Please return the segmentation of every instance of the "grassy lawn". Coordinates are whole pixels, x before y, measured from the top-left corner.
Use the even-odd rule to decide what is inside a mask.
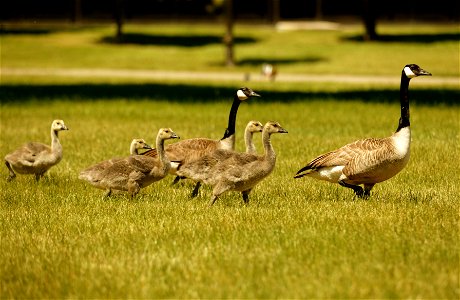
[[[351,190],[309,178],[293,179],[295,172],[317,155],[359,138],[388,136],[396,129],[399,115],[398,86],[360,83],[354,84],[209,81],[186,82],[153,80],[27,76],[2,76],[0,155],[4,155],[27,141],[49,142],[49,127],[53,119],[62,118],[71,130],[60,134],[65,158],[37,184],[31,176],[20,176],[10,183],[6,182],[7,168],[0,168],[0,217],[2,253],[0,257],[1,296],[5,298],[430,298],[459,299],[459,131],[458,86],[428,84],[429,78],[414,78],[410,89],[412,134],[411,159],[407,167],[395,177],[374,187],[372,198],[366,201],[354,199]],[[237,150],[243,150],[242,133],[248,120],[277,120],[290,134],[273,136],[273,143],[278,156],[276,170],[251,193],[249,206],[244,206],[238,193],[227,193],[210,209],[206,207],[212,190],[205,186],[196,199],[188,198],[193,185],[187,181],[171,187],[171,176],[142,190],[134,201],[122,194],[103,200],[104,193],[77,179],[79,171],[93,163],[113,157],[127,155],[131,138],[143,137],[152,145],[159,127],[170,127],[183,138],[201,137],[220,138],[224,131],[231,99],[236,88],[247,84],[263,96],[240,105],[237,122]],[[231,72],[252,71],[265,58],[278,61],[285,72],[399,76],[402,66],[413,61],[437,76],[458,76],[458,29],[447,26],[385,26],[387,41],[364,45],[352,38],[360,32],[358,27],[336,32],[276,32],[270,28],[237,26],[237,32],[242,39],[237,49],[238,60],[243,63]],[[137,43],[118,46],[102,41],[114,31],[108,27],[91,27],[56,29],[38,34],[2,34],[2,68],[109,68],[226,71],[220,64],[223,49],[215,41],[221,34],[221,28],[205,26],[129,25],[126,31],[144,35],[131,36]],[[190,35],[201,36],[192,47],[180,46],[191,41]],[[160,35],[170,36],[159,46]],[[256,140],[259,151],[261,147],[259,135]]]
[[[235,54],[238,65],[232,72],[259,72],[262,63],[269,62],[276,64],[281,72],[290,73],[392,75],[408,62],[430,67],[431,72],[439,76],[458,76],[459,54],[458,42],[460,33],[457,25],[424,25],[418,24],[399,26],[383,24],[378,29],[384,41],[372,43],[361,43],[358,38],[362,32],[362,26],[344,26],[340,31],[303,31],[279,32],[268,26],[250,26],[240,25],[235,28],[236,45]],[[165,70],[189,70],[204,71],[229,70],[223,66],[224,50],[221,44],[224,26],[219,24],[197,25],[190,26],[178,25],[148,24],[136,25],[130,24],[125,27],[126,43],[120,46],[109,41],[115,32],[113,26],[88,26],[72,27],[60,26],[40,28],[38,24],[23,30],[5,25],[2,37],[2,68],[97,68]]]

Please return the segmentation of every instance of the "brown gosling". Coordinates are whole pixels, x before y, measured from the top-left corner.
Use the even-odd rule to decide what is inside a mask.
[[[333,151],[320,155],[298,171],[294,178],[300,178],[304,176],[308,176],[318,179],[340,184],[342,186],[352,189],[357,196],[361,198],[366,198],[370,196],[370,192],[376,183],[379,183],[391,178],[400,172],[408,164],[410,153],[410,144],[411,138],[409,114],[409,102],[408,91],[410,79],[420,76],[426,75],[431,76],[431,74],[414,64],[407,64],[402,71],[400,89],[400,97],[401,115],[396,132],[389,137],[383,138],[370,138],[356,141]],[[364,185],[364,189],[360,186]]]
[[[204,138],[198,138],[188,139],[169,145],[166,149],[167,155],[172,163],[171,164],[170,173],[173,175],[177,175],[176,172],[179,165],[185,165],[192,161],[197,159],[218,149],[235,150],[236,119],[239,106],[242,102],[247,100],[252,97],[259,97],[261,96],[248,87],[242,87],[236,91],[228,118],[228,125],[223,137],[219,140]],[[193,197],[197,196],[201,184],[197,182],[191,196]],[[143,155],[155,157],[157,153],[156,149],[144,152]],[[176,176],[173,184],[178,182],[181,177]]]
[[[209,205],[213,205],[220,195],[230,190],[241,192],[244,203],[249,204],[249,194],[253,188],[273,171],[276,161],[276,155],[270,140],[271,135],[275,133],[288,133],[278,122],[268,122],[263,126],[262,137],[264,151],[263,155],[236,152],[229,150],[216,150],[212,153],[204,156],[186,165],[181,165],[177,171],[177,174],[213,186],[213,190]]]
[[[156,140],[156,147],[158,154],[156,158],[140,155],[134,155],[117,160],[112,164],[99,172],[89,172],[81,171],[79,178],[88,182],[92,185],[98,188],[108,190],[106,196],[110,196],[112,190],[127,191],[132,198],[143,188],[153,183],[162,179],[167,175],[170,168],[170,162],[165,154],[164,147],[164,141],[168,139],[173,139],[180,138],[169,128],[163,128],[159,130]]]
[[[58,137],[58,132],[64,130],[69,130],[62,120],[54,120],[51,125],[51,146],[46,145],[38,142],[30,142],[10,153],[5,156],[5,164],[9,171],[9,176],[7,181],[13,180],[16,176],[15,172],[21,174],[34,174],[37,182],[42,177],[47,170],[61,161],[63,156],[63,148]]]
[[[95,174],[99,174],[103,171],[111,166],[118,161],[123,159],[123,157],[118,157],[100,162],[85,169],[81,171],[79,175],[79,179],[85,180],[85,178],[92,178]],[[130,145],[130,155],[139,155],[139,150],[146,149],[152,149],[145,141],[144,139],[133,139]],[[110,196],[113,190],[109,189],[108,188],[106,196]]]
[[[246,149],[246,153],[255,154],[257,153],[256,148],[253,142],[253,134],[258,132],[262,132],[263,128],[263,126],[261,122],[257,121],[249,121],[245,129],[244,136],[245,143]]]
[[[148,145],[144,139],[140,139],[136,138],[138,139],[133,139],[130,145],[130,155],[140,155],[139,151],[144,149],[147,150],[153,149],[152,148],[152,147]]]

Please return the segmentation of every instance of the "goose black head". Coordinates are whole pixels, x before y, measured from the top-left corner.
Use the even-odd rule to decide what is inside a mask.
[[[418,65],[414,64],[409,64],[404,67],[403,71],[407,78],[411,79],[412,78],[424,75],[429,76],[433,75],[431,73],[419,67]]]
[[[251,89],[247,87],[243,87],[239,89],[238,89],[236,94],[239,100],[242,101],[246,100],[251,97],[260,97],[260,95],[256,93]]]

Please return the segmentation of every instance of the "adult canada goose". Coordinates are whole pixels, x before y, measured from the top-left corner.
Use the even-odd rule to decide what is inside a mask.
[[[246,149],[246,153],[255,154],[257,153],[256,148],[253,142],[253,134],[258,132],[262,132],[263,130],[263,126],[261,122],[257,121],[249,121],[245,129],[244,136],[245,143]]]
[[[270,140],[271,134],[278,133],[288,133],[278,122],[268,122],[263,126],[262,138],[264,149],[264,154],[262,155],[235,152],[230,150],[225,150],[219,149],[185,165],[180,165],[177,171],[177,175],[186,177],[213,186],[213,191],[209,205],[212,205],[222,193],[231,190],[241,192],[245,203],[249,203],[249,194],[253,187],[270,174],[275,167],[276,159],[276,155]]]
[[[41,178],[48,169],[60,162],[63,156],[63,149],[58,137],[58,132],[64,130],[68,130],[68,129],[62,120],[54,120],[51,125],[51,146],[46,145],[38,142],[30,142],[13,151],[5,156],[5,163],[9,171],[9,176],[7,180],[10,181],[16,177],[15,172],[22,174],[34,174],[37,181]]]
[[[353,142],[333,151],[323,154],[312,160],[309,164],[298,171],[294,178],[300,178],[304,176],[309,176],[318,179],[340,184],[345,187],[353,189],[354,193],[359,197],[368,197],[373,186],[394,176],[402,170],[408,162],[410,154],[410,142],[411,136],[410,132],[409,107],[409,102],[408,91],[410,79],[419,76],[428,75],[432,75],[415,64],[407,64],[402,71],[400,89],[400,97],[401,115],[396,132],[389,137],[383,138],[370,138]],[[360,185],[364,185],[363,189]]]
[[[217,149],[222,149],[233,150],[235,146],[236,117],[240,104],[251,97],[259,97],[261,96],[248,87],[242,87],[236,91],[228,118],[228,125],[223,137],[219,140],[204,138],[196,138],[184,140],[170,145],[166,148],[166,153],[171,162],[171,166],[170,173],[175,175],[179,164],[184,165],[192,161]],[[142,155],[155,157],[157,154],[156,148],[151,150],[147,151]],[[197,183],[192,193],[192,197],[196,197],[201,183]],[[178,182],[181,177],[176,177],[174,183]]]
[[[106,168],[100,171],[88,172],[84,170],[81,172],[79,178],[88,182],[95,187],[108,190],[107,196],[110,196],[112,190],[128,191],[133,198],[140,190],[156,181],[160,180],[166,176],[170,167],[170,160],[165,156],[164,145],[164,140],[179,138],[170,128],[163,128],[159,130],[156,140],[156,145],[158,153],[156,158],[140,155],[134,155],[117,160]]]

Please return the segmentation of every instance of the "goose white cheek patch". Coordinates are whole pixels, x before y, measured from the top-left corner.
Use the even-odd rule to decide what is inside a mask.
[[[409,67],[405,67],[404,70],[405,73],[408,78],[413,78],[417,76],[413,73],[413,72]]]
[[[247,97],[242,90],[238,90],[237,93],[237,95],[240,100],[244,100],[248,99],[248,95]]]

